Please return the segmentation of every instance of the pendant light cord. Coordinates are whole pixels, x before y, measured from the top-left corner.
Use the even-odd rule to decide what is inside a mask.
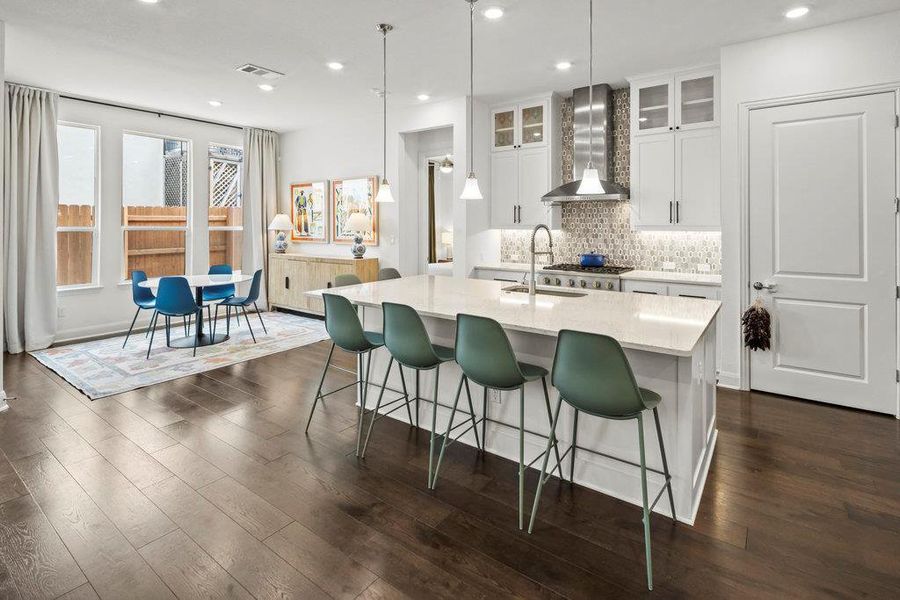
[[[386,74],[386,52],[387,54],[386,45],[387,29],[386,27],[382,29],[383,37],[383,86],[382,90],[383,98],[383,175],[382,179],[386,181],[386,149],[387,127],[387,88],[386,83],[387,79]]]
[[[468,108],[469,114],[469,140],[470,144],[469,161],[469,177],[474,173],[474,109],[473,105],[474,99],[474,14],[475,0],[470,0],[470,85],[469,104]]]
[[[588,168],[593,168],[593,112],[594,108],[593,103],[593,0],[589,0],[589,91],[589,153]]]

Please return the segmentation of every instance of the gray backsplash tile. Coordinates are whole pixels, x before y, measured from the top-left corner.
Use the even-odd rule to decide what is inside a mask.
[[[565,204],[562,209],[562,231],[554,231],[555,258],[557,262],[575,262],[580,253],[593,250],[607,255],[612,263],[645,269],[696,272],[701,270],[700,265],[707,265],[712,273],[721,273],[721,232],[632,231],[630,223],[631,204],[627,202],[585,202]],[[613,91],[613,129],[612,176],[615,181],[626,186],[630,185],[629,90],[625,88]],[[562,142],[562,181],[572,181],[574,124],[572,102],[570,98],[563,101],[561,110]],[[528,262],[529,258],[530,231],[502,230],[501,235],[501,261],[506,262]]]

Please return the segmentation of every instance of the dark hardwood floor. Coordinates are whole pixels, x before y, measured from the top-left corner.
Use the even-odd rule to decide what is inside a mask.
[[[900,424],[892,418],[755,393],[719,392],[717,447],[696,526],[676,525],[659,515],[653,517],[654,592],[645,591],[640,509],[595,492],[550,481],[533,536],[516,531],[516,465],[458,444],[450,448],[437,492],[425,491],[428,435],[388,419],[379,421],[366,461],[355,459],[355,414],[352,388],[329,398],[306,437],[302,429],[327,346],[323,343],[92,402],[28,356],[5,356],[10,409],[0,416],[0,598],[290,598],[431,599],[689,597],[712,598],[897,598],[900,587]],[[352,381],[352,375],[333,370],[327,384],[335,387]],[[341,357],[341,365],[352,369],[353,358]]]

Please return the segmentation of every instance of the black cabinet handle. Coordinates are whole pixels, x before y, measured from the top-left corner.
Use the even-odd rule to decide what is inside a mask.
[[[285,289],[290,289],[290,279],[287,275],[285,278],[285,284],[284,282]]]
[[[650,295],[658,295],[658,293],[656,292],[645,291],[639,290],[634,290],[633,293],[643,294]]]
[[[673,203],[674,202],[670,201],[669,206],[669,220],[670,224],[673,223]]]
[[[706,297],[704,296],[697,295],[683,294],[679,294],[679,297],[693,298],[700,299],[706,299]]]
[[[680,222],[680,201],[676,201],[675,206],[675,222],[678,223]]]
[[[675,128],[676,130],[680,130],[680,126],[676,126]]]

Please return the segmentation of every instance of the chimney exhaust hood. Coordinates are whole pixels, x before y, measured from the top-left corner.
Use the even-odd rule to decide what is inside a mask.
[[[593,88],[594,105],[593,112],[594,139],[593,146],[593,165],[598,171],[604,194],[578,195],[577,191],[581,182],[577,180],[562,185],[550,191],[541,198],[543,202],[551,205],[567,202],[604,201],[626,201],[630,198],[628,190],[622,186],[610,181],[611,173],[609,163],[610,151],[612,147],[612,123],[611,114],[612,88],[607,84],[596,84]],[[582,173],[590,159],[589,152],[589,87],[573,89],[574,123],[574,173]]]

